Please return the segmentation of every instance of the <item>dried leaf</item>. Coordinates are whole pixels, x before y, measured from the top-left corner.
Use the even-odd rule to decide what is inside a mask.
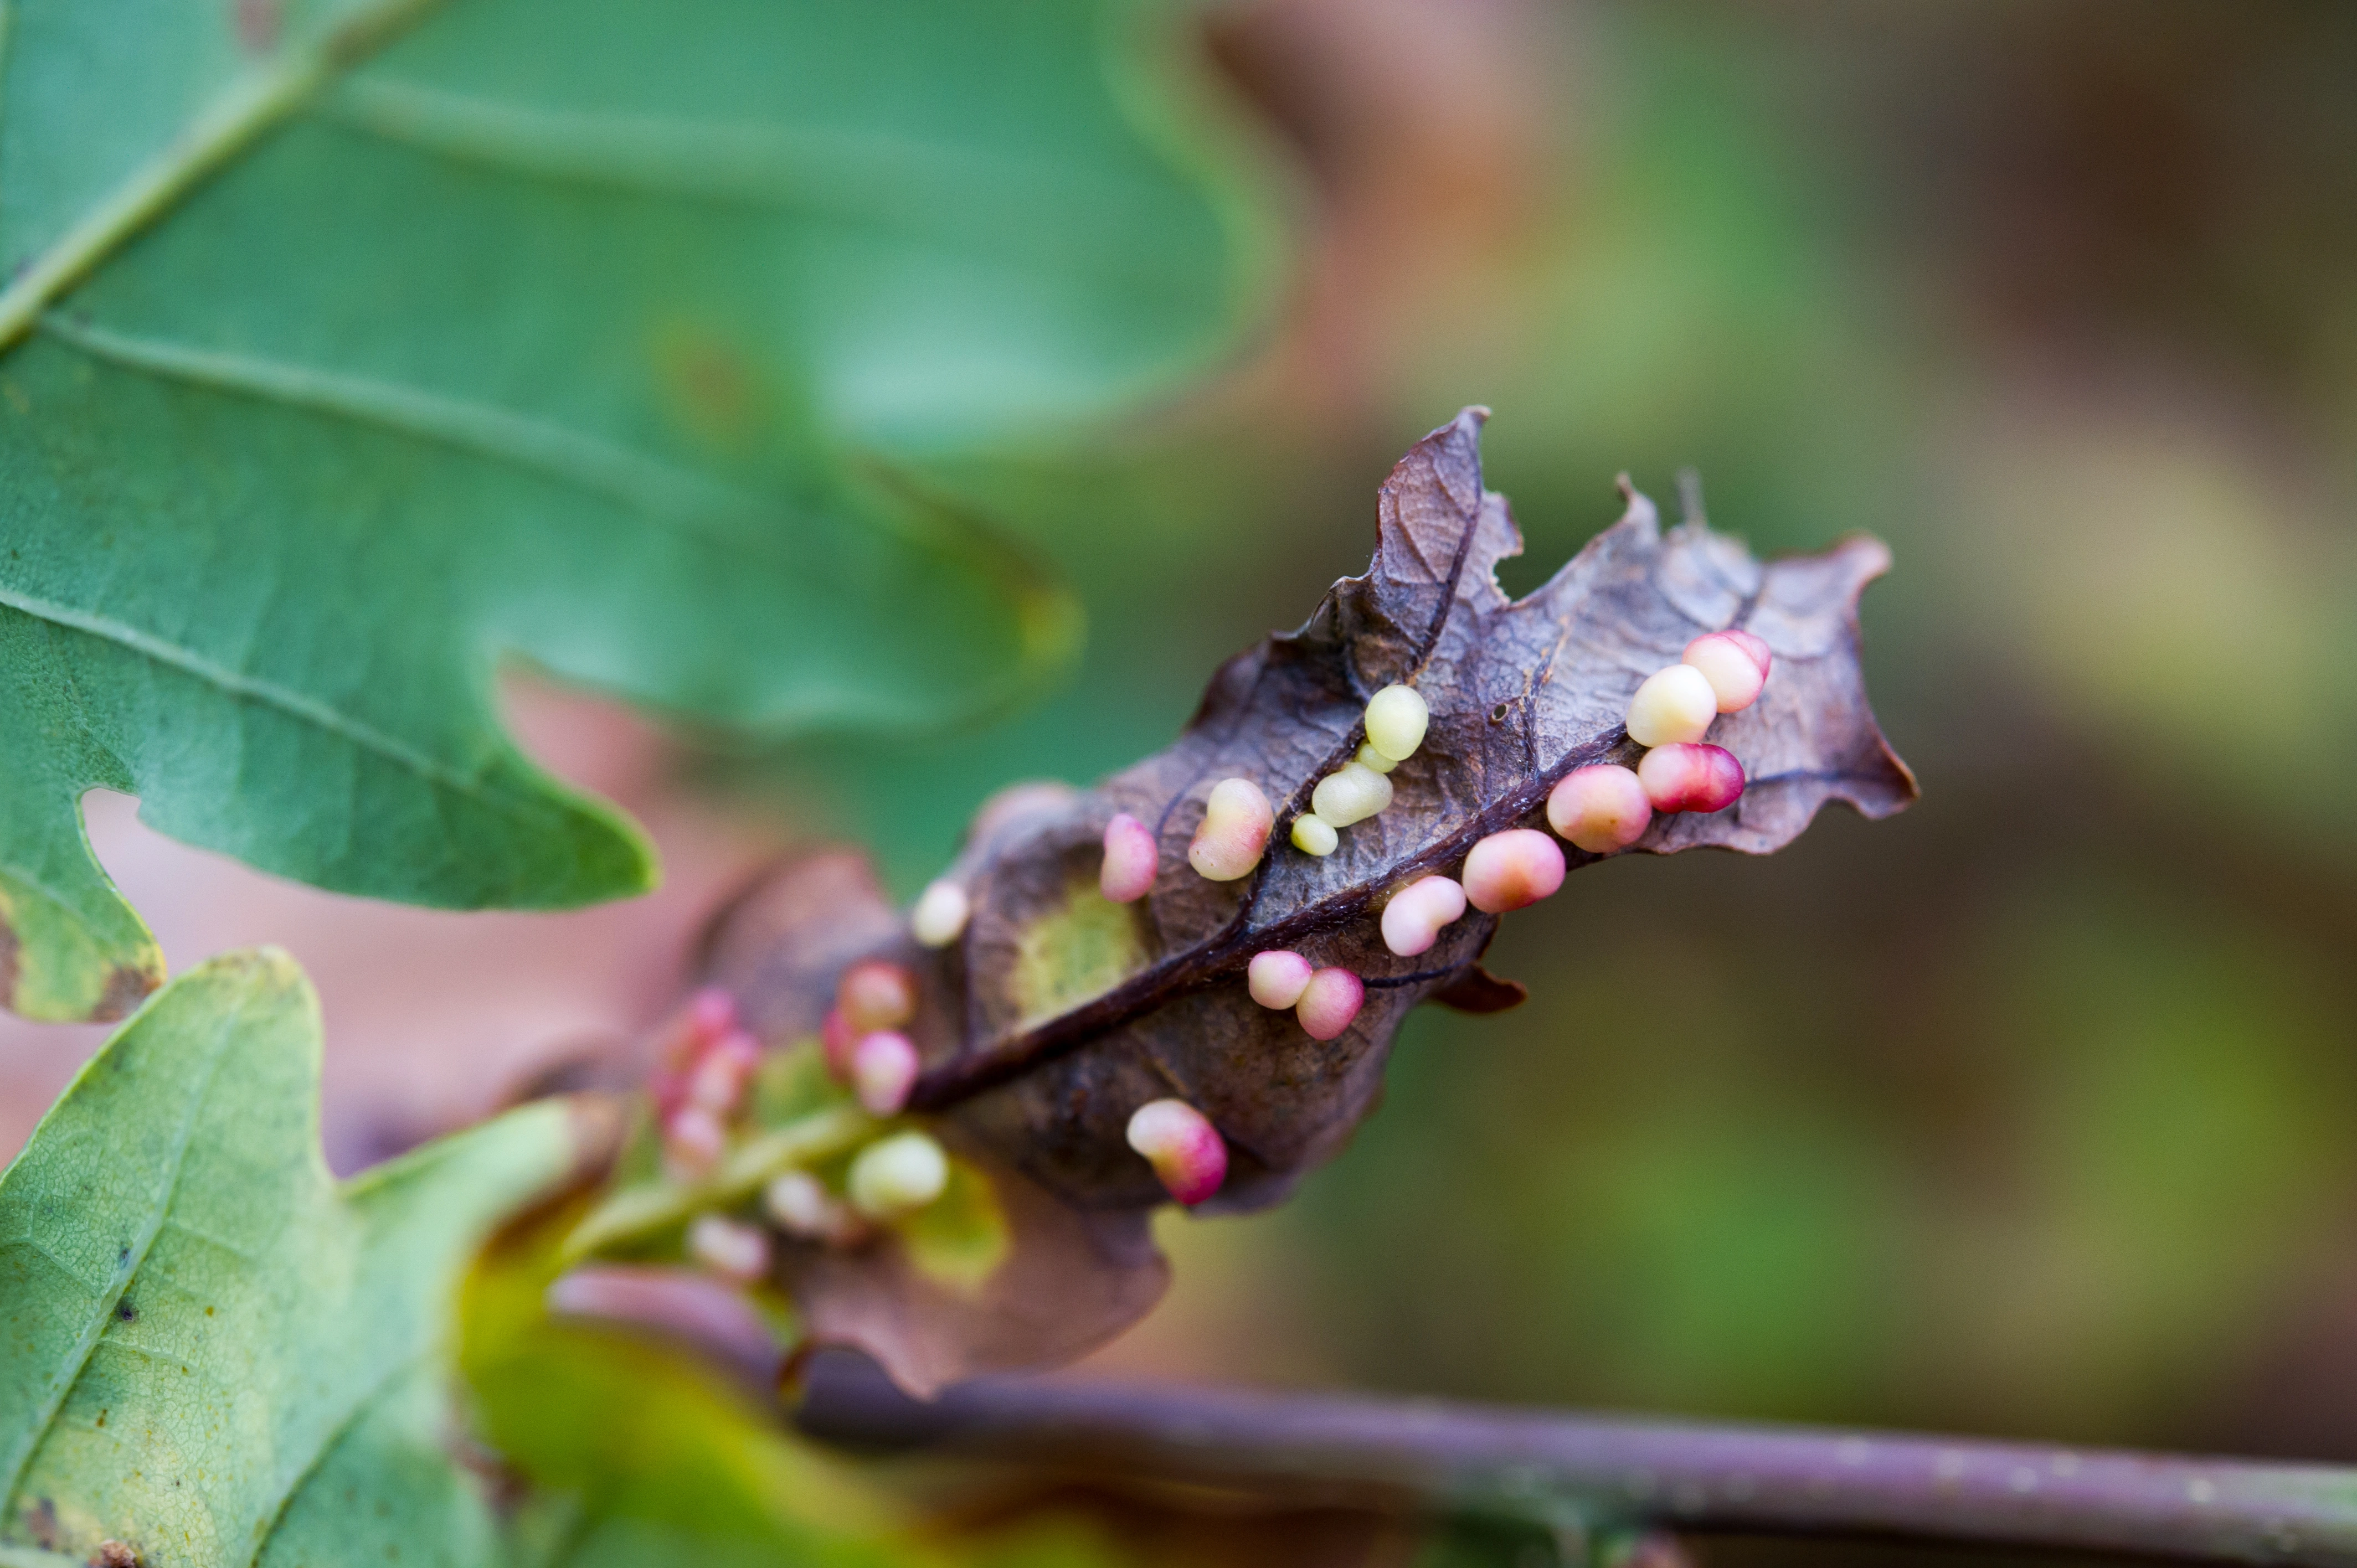
[[[1764,854],[1789,843],[1829,800],[1881,818],[1912,800],[1916,785],[1875,725],[1859,667],[1856,602],[1889,558],[1878,541],[1853,537],[1823,554],[1765,564],[1695,520],[1663,533],[1651,502],[1625,486],[1626,513],[1535,593],[1510,601],[1493,570],[1522,545],[1503,499],[1481,488],[1475,408],[1415,446],[1382,488],[1377,553],[1366,576],[1340,581],[1308,622],[1228,661],[1177,744],[1087,791],[1028,786],[989,804],[950,875],[968,889],[974,913],[959,945],[933,952],[878,917],[872,887],[827,916],[822,882],[853,877],[837,859],[748,897],[714,939],[712,968],[772,1037],[815,1028],[834,974],[854,956],[889,956],[917,972],[924,1002],[912,1032],[928,1067],[912,1101],[954,1145],[1099,1221],[1135,1220],[1166,1197],[1123,1134],[1139,1104],[1174,1095],[1205,1112],[1230,1145],[1230,1176],[1208,1212],[1263,1208],[1339,1148],[1375,1101],[1393,1032],[1410,1007],[1431,997],[1480,1012],[1512,1004],[1519,989],[1479,968],[1498,918],[1469,912],[1414,959],[1386,950],[1376,919],[1389,893],[1423,874],[1453,874],[1476,841],[1509,827],[1542,827],[1548,789],[1576,766],[1639,757],[1620,722],[1634,689],[1703,631],[1741,626],[1767,639],[1776,663],[1760,701],[1717,722],[1710,737],[1742,760],[1750,784],[1726,811],[1659,817],[1636,849],[1662,854],[1707,845]],[[865,1343],[906,1380],[929,1385],[958,1371],[1007,1364],[1025,1343],[974,1318],[922,1344],[891,1271],[855,1251],[800,1276],[811,1317],[829,1336]],[[1286,832],[1318,781],[1356,752],[1367,698],[1394,681],[1415,684],[1433,711],[1424,746],[1391,775],[1395,799],[1321,860],[1290,848]],[[1247,995],[1243,970],[1254,953],[1281,946],[1362,976],[1368,1002],[1346,1034],[1322,1044]],[[1279,807],[1269,854],[1247,878],[1211,883],[1189,868],[1185,853],[1216,783],[1251,778]],[[1157,834],[1160,874],[1145,900],[1115,906],[1096,889],[1103,827],[1117,811],[1135,815]],[[1020,1255],[1036,1208],[1010,1202]],[[1011,1290],[991,1305],[1019,1319],[1028,1310]],[[1566,848],[1573,867],[1599,857]]]

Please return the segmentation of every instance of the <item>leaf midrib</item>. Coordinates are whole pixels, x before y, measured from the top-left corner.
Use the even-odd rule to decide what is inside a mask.
[[[446,789],[483,804],[520,822],[534,822],[544,814],[537,798],[486,787],[481,778],[466,774],[397,738],[299,691],[235,671],[188,648],[117,619],[42,599],[0,582],[0,605],[60,628],[108,641],[200,680],[231,696],[277,709],[291,717],[331,733]]]
[[[187,1112],[177,1130],[172,1149],[170,1177],[111,1290],[103,1296],[93,1322],[86,1326],[71,1366],[59,1380],[48,1406],[29,1426],[25,1442],[0,1479],[0,1510],[13,1503],[26,1471],[105,1334],[123,1293],[136,1277],[174,1205],[195,1129],[236,1029],[246,1015],[243,1003],[222,1019],[198,1091],[187,1097]],[[91,1060],[60,1099],[60,1103],[74,1093],[84,1075],[112,1062],[111,1055],[102,1052]]]

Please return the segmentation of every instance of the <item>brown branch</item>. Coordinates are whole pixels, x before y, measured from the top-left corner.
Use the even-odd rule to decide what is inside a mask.
[[[2357,1469],[1895,1434],[1562,1414],[1431,1401],[1002,1379],[969,1382],[929,1405],[903,1397],[863,1359],[831,1353],[814,1359],[798,1421],[812,1435],[867,1447],[921,1448],[1089,1476],[1160,1477],[1424,1512],[1479,1512],[1605,1530],[1641,1528],[1889,1535],[2341,1568],[2357,1566]]]

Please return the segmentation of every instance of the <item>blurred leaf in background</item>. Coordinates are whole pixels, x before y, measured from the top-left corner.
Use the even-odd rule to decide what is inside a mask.
[[[307,982],[281,953],[237,953],[194,968],[95,1057],[0,1181],[0,1303],[5,1303],[6,1355],[0,1358],[0,1541],[65,1553],[58,1562],[96,1561],[110,1540],[155,1563],[288,1564],[382,1553],[457,1564],[501,1562],[494,1515],[479,1478],[454,1453],[447,1337],[452,1294],[469,1253],[506,1215],[562,1181],[580,1156],[576,1126],[560,1103],[533,1105],[436,1144],[339,1187],[321,1161],[317,1139],[318,1010]]]
[[[1208,124],[1170,15],[1121,0],[968,5],[511,0],[143,5],[137,16],[52,0],[10,8],[0,109],[0,943],[8,1004],[39,1018],[120,1017],[161,975],[160,956],[81,842],[75,802],[91,786],[137,792],[150,826],[327,888],[449,907],[563,907],[644,890],[655,874],[651,849],[630,822],[544,776],[507,740],[491,708],[491,667],[500,654],[674,714],[770,735],[822,725],[931,725],[1004,701],[1072,652],[1073,607],[1032,554],[891,474],[909,455],[986,448],[1132,402],[1224,353],[1273,277],[1273,232],[1257,177]]]

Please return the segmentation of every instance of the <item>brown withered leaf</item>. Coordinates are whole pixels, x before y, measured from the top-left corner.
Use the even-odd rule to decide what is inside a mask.
[[[1522,549],[1504,499],[1481,488],[1477,435],[1486,411],[1471,408],[1415,446],[1382,487],[1377,553],[1366,576],[1340,581],[1305,626],[1241,654],[1219,670],[1189,728],[1172,746],[1086,791],[1026,786],[990,803],[949,875],[968,888],[974,912],[959,945],[932,952],[868,908],[781,922],[780,903],[825,904],[785,880],[747,899],[711,946],[712,976],[736,988],[770,1038],[813,1028],[841,964],[871,952],[907,963],[920,974],[925,1001],[913,1034],[927,1064],[910,1107],[931,1115],[952,1144],[1096,1221],[1066,1243],[1087,1270],[1153,1256],[1104,1221],[1141,1217],[1165,1196],[1123,1134],[1137,1105],[1177,1095],[1211,1118],[1232,1151],[1229,1180],[1204,1212],[1262,1208],[1338,1149],[1376,1099],[1392,1036],[1407,1010],[1427,998],[1487,1012],[1519,1001],[1518,988],[1479,969],[1498,918],[1469,911],[1428,952],[1404,960],[1384,948],[1377,918],[1388,893],[1426,873],[1453,874],[1480,838],[1510,827],[1542,827],[1548,789],[1576,766],[1639,757],[1620,722],[1634,689],[1702,632],[1740,626],[1770,643],[1774,670],[1758,703],[1717,721],[1709,738],[1738,757],[1750,782],[1726,811],[1659,817],[1635,849],[1658,854],[1706,845],[1764,854],[1790,842],[1828,800],[1880,818],[1910,803],[1916,785],[1873,721],[1858,661],[1857,596],[1889,563],[1881,543],[1857,536],[1822,554],[1764,564],[1696,520],[1663,532],[1652,503],[1623,483],[1626,512],[1539,590],[1512,602],[1495,583],[1495,564]],[[1292,849],[1286,833],[1318,779],[1352,757],[1367,697],[1394,681],[1415,685],[1433,713],[1424,746],[1392,774],[1395,800],[1321,860]],[[1039,1333],[1006,1333],[1004,1304],[925,1318],[935,1339],[921,1356],[859,1331],[857,1317],[877,1317],[873,1274],[862,1314],[811,1313],[922,1384],[1044,1350]],[[1355,971],[1368,984],[1366,1006],[1343,1036],[1322,1044],[1246,994],[1244,965],[1273,946]],[[1253,875],[1223,885],[1196,875],[1185,856],[1212,786],[1235,775],[1254,779],[1279,807],[1271,850]],[[1096,891],[1103,826],[1125,810],[1157,830],[1161,873],[1146,899],[1117,907]],[[1100,1289],[1087,1299],[1128,1311],[1131,1297]],[[1566,846],[1573,867],[1598,858]]]

